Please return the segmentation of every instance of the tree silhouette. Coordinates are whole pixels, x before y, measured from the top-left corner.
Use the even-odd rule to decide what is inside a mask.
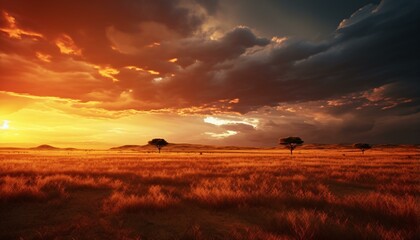
[[[284,138],[280,139],[280,140],[279,144],[283,145],[290,150],[291,156],[293,151],[297,146],[301,146],[302,145],[304,141],[299,137],[286,137],[288,138]]]
[[[354,147],[360,149],[362,153],[363,155],[364,153],[364,151],[372,148],[373,147],[369,144],[365,143],[358,143],[354,144]]]
[[[168,146],[168,142],[164,139],[156,138],[148,142],[148,144],[155,146],[158,150],[160,154],[160,152],[162,147],[166,146],[167,144]]]

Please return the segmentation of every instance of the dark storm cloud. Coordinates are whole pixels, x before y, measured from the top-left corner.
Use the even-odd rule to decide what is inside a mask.
[[[178,47],[179,49],[179,59],[181,62],[185,58],[189,58],[195,61],[200,61],[204,64],[210,66],[214,64],[221,63],[227,60],[237,58],[249,48],[255,46],[264,46],[271,42],[267,39],[257,37],[249,28],[243,27],[238,27],[226,33],[223,37],[218,40],[207,40],[198,38],[188,39],[181,41]]]
[[[388,91],[402,96],[392,96],[396,99],[409,97],[414,104],[418,102],[418,91],[419,61],[414,53],[418,52],[420,39],[416,27],[420,16],[418,3],[414,1],[384,1],[378,6],[367,5],[341,23],[331,39],[318,43],[293,39],[289,39],[279,44],[274,39],[270,45],[254,50],[255,46],[264,46],[264,39],[259,40],[249,29],[238,29],[228,33],[218,41],[201,41],[190,44],[190,51],[186,50],[185,58],[190,55],[199,60],[177,73],[177,77],[161,85],[167,99],[180,97],[184,103],[193,103],[213,102],[223,99],[240,99],[238,104],[233,105],[233,109],[244,113],[265,106],[276,106],[282,102],[303,102],[337,98],[341,96],[370,90],[388,84]],[[229,41],[231,35],[239,35],[239,30],[241,34],[235,41]],[[398,86],[398,91],[391,89]],[[198,53],[203,53],[200,57]]]
[[[244,0],[240,1],[230,0],[225,0],[220,3],[227,9],[226,13],[222,11],[221,16],[227,20],[235,23],[249,26],[258,30],[258,32],[266,36],[293,36],[298,38],[311,39],[322,39],[331,34],[342,19],[346,18],[358,9],[370,3],[374,4],[378,4],[381,0],[319,0],[315,1],[311,0],[268,0],[262,1]]]
[[[384,1],[377,7],[367,6],[368,11],[362,9],[347,20],[343,22],[334,35],[333,39],[319,44],[301,41],[292,39],[266,53],[243,56],[230,68],[222,71],[224,78],[224,85],[223,92],[233,98],[240,98],[241,102],[235,106],[253,109],[266,105],[274,106],[283,101],[296,101],[300,102],[334,98],[354,92],[364,91],[387,84],[396,83],[389,88],[398,86],[398,93],[417,101],[419,84],[417,79],[420,75],[419,60],[415,53],[419,51],[420,36],[416,27],[420,21],[420,11],[419,3],[415,1]]]
[[[45,35],[56,35],[57,33],[64,32],[82,38],[82,34],[91,34],[87,31],[94,31],[100,35],[96,37],[104,37],[104,29],[111,25],[125,32],[134,32],[138,31],[138,23],[145,21],[153,21],[164,24],[169,27],[181,33],[187,34],[201,24],[201,20],[187,9],[179,6],[179,1],[175,0],[158,0],[150,1],[146,0],[134,1],[126,0],[122,1],[104,0],[82,1],[74,1],[66,0],[58,2],[51,0],[36,2],[21,0],[15,1],[1,1],[2,5],[2,9],[17,17],[17,19],[22,25]]]
[[[197,3],[204,7],[209,14],[213,14],[216,13],[219,7],[219,0],[196,0]]]

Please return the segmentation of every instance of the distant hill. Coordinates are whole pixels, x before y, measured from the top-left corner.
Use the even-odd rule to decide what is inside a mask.
[[[253,147],[249,147],[227,146],[214,146],[210,145],[190,144],[183,143],[177,144],[173,143],[169,143],[168,145],[163,148],[167,151],[172,151],[176,152],[181,151],[203,151],[208,150],[206,151],[213,150],[256,150],[260,148]],[[153,146],[148,144],[146,145],[125,145],[117,147],[110,148],[110,150],[127,151],[154,151],[157,149]]]
[[[39,146],[32,148],[29,149],[38,150],[58,150],[59,148],[51,146],[52,145],[39,145]]]
[[[297,149],[336,149],[346,149],[353,148],[352,144],[303,144],[303,145],[298,147]],[[277,145],[277,146],[269,148],[264,148],[267,149],[285,149],[285,146],[281,145]]]
[[[68,151],[79,150],[76,148],[60,148],[45,144],[30,148],[7,147],[0,147],[0,150],[8,150],[12,151],[27,150],[37,150],[48,151],[63,150]]]
[[[345,149],[354,148],[352,144],[304,144],[304,145],[300,147],[303,149]]]
[[[108,150],[139,150],[143,148],[145,146],[137,145],[121,145],[123,146],[113,147]]]
[[[63,150],[67,151],[80,150],[76,148],[60,148],[49,145],[44,145],[46,144],[38,146],[37,147],[31,148],[29,149],[36,150]]]
[[[172,144],[170,143],[167,147],[168,149],[175,150],[222,150],[247,150],[260,149],[256,147],[250,147],[232,146],[216,146],[210,145],[192,144],[188,144],[184,143],[178,144]]]
[[[379,149],[384,148],[399,148],[410,149],[415,148],[420,149],[420,144],[377,144],[373,144],[373,148]]]
[[[298,147],[297,149],[304,149],[308,150],[315,149],[313,150],[320,149],[324,149],[328,150],[328,149],[332,150],[337,149],[335,150],[355,149],[352,144],[302,144],[304,145]],[[374,150],[375,149],[387,149],[391,148],[408,149],[416,149],[420,148],[420,145],[416,144],[410,144],[412,145],[406,144],[372,144]],[[268,148],[262,148],[265,149],[284,149],[285,147],[286,146],[279,145],[274,147]]]

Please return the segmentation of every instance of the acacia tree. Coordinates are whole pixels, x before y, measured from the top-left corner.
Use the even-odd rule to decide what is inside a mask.
[[[354,144],[354,147],[360,149],[362,153],[363,155],[364,153],[364,151],[372,148],[373,147],[369,144],[365,143],[358,143]]]
[[[148,144],[155,146],[158,150],[160,154],[160,152],[162,147],[166,146],[167,144],[168,146],[168,142],[164,139],[159,138],[155,138],[148,142]]]
[[[302,145],[304,141],[299,137],[288,137],[286,138],[282,138],[279,143],[280,145],[284,145],[286,148],[290,149],[290,150],[291,156],[293,151],[296,147],[297,147]]]

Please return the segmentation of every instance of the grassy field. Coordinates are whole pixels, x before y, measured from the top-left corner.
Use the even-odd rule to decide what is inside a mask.
[[[297,149],[291,157],[287,150],[206,152],[201,155],[197,152],[183,153],[150,153],[107,151],[0,151],[0,239],[246,239],[416,239],[420,234],[419,226],[420,218],[420,151],[416,149],[389,148],[368,150],[364,155],[354,150],[338,149],[313,150]]]

